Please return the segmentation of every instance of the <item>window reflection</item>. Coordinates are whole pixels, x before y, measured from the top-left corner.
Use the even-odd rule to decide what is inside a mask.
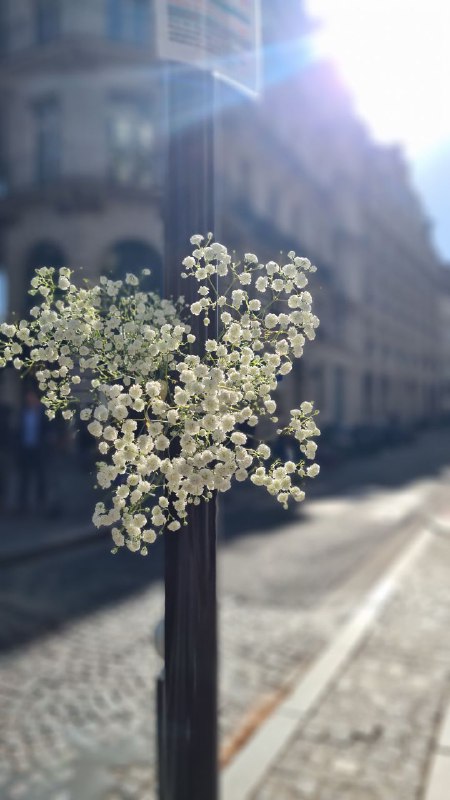
[[[61,165],[61,113],[59,101],[53,97],[40,100],[35,107],[36,129],[36,171],[37,179],[40,184],[47,184],[59,176]]]
[[[155,131],[148,100],[128,100],[112,101],[109,112],[108,125],[108,138],[110,174],[114,181],[142,186],[150,186],[153,182],[153,173],[155,138]]]

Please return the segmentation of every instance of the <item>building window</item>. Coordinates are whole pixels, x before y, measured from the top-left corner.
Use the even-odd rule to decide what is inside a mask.
[[[371,420],[374,412],[374,394],[373,377],[371,373],[365,373],[362,377],[362,414],[365,420]]]
[[[344,417],[346,400],[345,399],[345,385],[346,377],[344,367],[338,366],[334,370],[334,420],[337,425],[342,425]]]
[[[38,43],[43,44],[58,39],[60,32],[60,20],[61,0],[37,0],[36,9],[36,39]]]
[[[348,317],[341,303],[337,302],[333,304],[331,311],[333,331],[335,341],[340,344],[345,344],[346,342],[347,325]]]
[[[249,194],[249,187],[251,187],[253,178],[252,171],[252,167],[248,159],[243,159],[239,165],[239,169],[236,171],[235,178],[237,182],[236,187],[236,192],[240,201],[247,201]],[[450,310],[449,312],[449,318],[450,316]]]
[[[8,166],[5,160],[0,157],[0,200],[8,196],[9,190],[9,179]]]
[[[311,388],[311,396],[317,408],[322,409],[325,407],[325,390],[324,373],[323,368],[318,366],[310,370]]]
[[[117,182],[149,187],[154,181],[155,130],[150,107],[151,102],[148,98],[144,100],[128,100],[114,101],[111,106],[108,122],[108,140],[110,171],[111,177]]]
[[[7,318],[9,305],[9,287],[8,272],[5,266],[0,262],[0,322],[4,322]]]
[[[276,223],[278,215],[279,207],[279,200],[280,194],[278,188],[275,186],[270,186],[267,197],[267,212],[269,217],[273,223]]]
[[[0,199],[2,199],[8,195],[9,189],[9,160],[7,155],[6,128],[4,120],[0,116]]]
[[[302,215],[299,206],[294,206],[291,210],[290,214],[291,222],[291,226],[293,231],[298,231],[301,227],[301,221]]]
[[[60,103],[54,98],[46,98],[35,105],[36,126],[36,169],[37,179],[40,184],[45,184],[53,181],[60,175],[61,163],[61,122]]]
[[[9,28],[8,15],[9,11],[8,6],[8,0],[0,0],[0,55],[6,53],[8,49],[9,39]]]
[[[107,0],[107,31],[109,38],[118,41],[125,41],[137,44],[144,45],[148,44],[150,27],[150,4],[149,0]]]

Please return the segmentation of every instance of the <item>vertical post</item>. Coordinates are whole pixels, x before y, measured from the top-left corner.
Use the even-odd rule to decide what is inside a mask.
[[[216,501],[214,497],[211,502],[189,507],[188,524],[180,532],[165,534],[165,594],[164,751],[161,773],[164,777],[159,800],[217,800],[217,647],[216,572]],[[195,233],[205,234],[213,229],[213,77],[209,73],[175,66],[169,75],[167,94],[169,131],[167,153],[165,240],[165,291],[167,296],[185,295],[188,304],[197,298],[195,281],[181,279],[182,260],[189,252],[189,237]],[[201,354],[206,338],[216,336],[217,321],[210,315],[211,323],[207,330],[197,316],[191,319],[192,330],[197,338],[197,352]]]
[[[157,774],[157,781],[159,789],[159,800],[165,800],[166,793],[165,788],[166,777],[165,772],[165,690],[164,671],[163,668],[157,678],[156,685],[156,719],[157,723],[156,738]]]

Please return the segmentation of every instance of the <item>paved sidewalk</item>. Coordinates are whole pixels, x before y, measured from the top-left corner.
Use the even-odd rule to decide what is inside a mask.
[[[152,644],[152,631],[163,611],[163,589],[159,582],[88,616],[69,620],[48,635],[0,656],[0,799],[5,800],[149,800],[156,798],[154,751],[154,685],[161,664]],[[449,800],[450,796],[427,798],[424,794],[438,742],[440,722],[446,706],[450,675],[450,519],[443,519],[431,536],[432,542],[408,574],[374,626],[370,627],[351,661],[334,680],[303,725],[296,726],[287,747],[245,800]],[[220,724],[223,759],[233,765],[237,746],[274,711],[302,670],[305,674],[319,654],[335,639],[349,612],[347,593],[342,608],[333,593],[327,607],[305,604],[273,603],[268,592],[253,598],[229,590],[222,596],[220,612],[221,674]],[[406,488],[390,499],[377,494],[376,499],[361,497],[357,504],[366,530],[374,511],[377,515],[376,535],[381,537],[384,526],[406,513],[423,520],[423,489],[417,495]],[[30,581],[21,596],[27,613],[37,605],[36,581]],[[42,580],[51,581],[64,564],[52,561]],[[336,500],[319,503],[322,515],[327,510],[336,522]],[[91,578],[89,564],[78,576],[83,592]],[[282,557],[282,582],[288,579],[288,556]],[[442,475],[440,498],[447,496],[448,476]],[[349,524],[346,515],[340,517],[342,538]],[[260,538],[240,542],[253,550]],[[337,534],[333,528],[325,541],[332,545]],[[280,547],[275,531],[271,536],[272,548]],[[318,510],[313,502],[308,509],[313,520]],[[313,524],[308,535],[318,537]],[[273,571],[275,562],[273,556],[267,562]],[[265,556],[256,569],[265,569]],[[306,537],[305,528],[294,533]],[[243,549],[234,548],[241,559]]]
[[[161,615],[163,603],[162,588],[159,584],[126,602],[71,625],[63,634],[2,657],[0,685],[0,795],[3,800],[149,800],[156,798],[154,752],[154,681],[161,664],[150,642],[150,632]],[[430,800],[425,794],[440,724],[450,693],[450,543],[446,527],[441,527],[401,584],[375,624],[369,628],[362,645],[303,725],[298,727],[278,761],[247,799],[251,800]],[[233,598],[224,598],[221,607],[221,729],[223,745],[240,725],[243,709],[253,707],[262,696],[274,700],[282,682],[303,660],[305,668],[330,639],[329,619],[285,609],[247,608]],[[272,640],[270,653],[263,645]],[[446,794],[431,799],[449,800]]]
[[[260,781],[259,787],[248,795],[248,800],[448,800],[450,796],[450,769],[442,769],[442,761],[436,766],[436,751],[444,734],[439,732],[450,696],[450,516],[436,527],[429,545],[369,631],[360,649],[338,676],[325,697],[293,734],[275,765]]]

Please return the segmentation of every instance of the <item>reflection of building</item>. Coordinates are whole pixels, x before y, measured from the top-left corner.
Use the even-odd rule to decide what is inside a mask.
[[[303,397],[314,397],[322,410],[321,424],[362,425],[397,419],[408,421],[428,416],[437,404],[437,281],[438,267],[429,243],[426,222],[410,186],[404,162],[397,149],[376,147],[353,112],[347,96],[327,65],[310,64],[304,37],[307,26],[300,13],[298,0],[263,0],[263,16],[266,47],[264,63],[265,94],[258,102],[243,101],[228,110],[220,127],[218,169],[219,234],[235,245],[268,257],[281,248],[310,256],[319,267],[315,282],[316,311],[322,320],[317,342],[308,348],[298,373]],[[161,215],[163,82],[154,57],[154,29],[151,0],[108,0],[89,3],[63,3],[55,0],[3,4],[0,24],[2,121],[0,127],[0,263],[9,275],[10,308],[21,312],[26,305],[25,288],[35,267],[44,264],[84,267],[87,275],[154,265],[156,283],[161,277],[162,220]],[[285,381],[286,393],[297,399],[299,380]],[[222,101],[228,106],[227,91],[221,88]]]

